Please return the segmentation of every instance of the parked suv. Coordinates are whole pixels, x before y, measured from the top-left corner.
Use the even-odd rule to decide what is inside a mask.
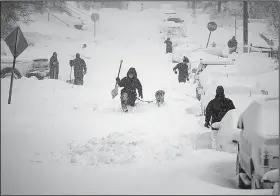
[[[279,97],[277,98],[270,98],[260,99],[252,102],[244,112],[239,117],[237,126],[241,129],[240,134],[240,138],[238,144],[238,151],[236,163],[236,172],[238,176],[238,180],[237,184],[239,188],[249,188],[253,189],[264,188],[273,188],[273,183],[261,180],[265,173],[271,170],[279,168]]]
[[[49,73],[49,60],[47,59],[35,59],[33,60],[23,60],[19,61],[19,60],[16,61],[16,65],[14,71],[14,77],[15,79],[19,79],[23,76],[28,77],[28,78],[34,76],[38,79],[40,80],[45,78],[48,77]],[[11,77],[12,72],[13,68],[13,61],[9,58],[4,58],[4,56],[1,56],[1,78]]]

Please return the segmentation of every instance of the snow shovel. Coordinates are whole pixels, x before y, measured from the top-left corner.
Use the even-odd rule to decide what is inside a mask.
[[[118,85],[116,82],[115,88],[111,91],[112,99],[114,99],[118,94]],[[121,60],[119,69],[118,74],[117,78],[118,77],[119,77],[120,72],[123,60]]]
[[[72,78],[71,80],[72,72],[72,65],[71,67],[70,76],[70,80],[67,80],[66,82],[71,84],[72,82],[73,84]],[[70,66],[72,64],[72,60],[70,60]]]

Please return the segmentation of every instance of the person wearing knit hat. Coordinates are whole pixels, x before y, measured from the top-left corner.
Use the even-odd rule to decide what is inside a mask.
[[[217,131],[218,129],[212,127],[212,123],[213,124],[217,122],[220,122],[225,115],[229,110],[235,109],[235,107],[231,99],[225,97],[224,90],[223,86],[218,86],[216,89],[216,95],[214,99],[209,102],[206,108],[205,118],[205,122],[204,126],[212,129],[211,133],[212,143],[212,148],[216,148],[216,137]],[[210,122],[211,119],[211,124]]]

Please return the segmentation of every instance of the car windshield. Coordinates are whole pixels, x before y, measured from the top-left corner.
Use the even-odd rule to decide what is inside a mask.
[[[180,18],[168,18],[168,21],[181,21]]]

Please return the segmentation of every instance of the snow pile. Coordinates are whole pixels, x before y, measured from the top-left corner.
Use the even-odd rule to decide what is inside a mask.
[[[269,98],[265,99],[263,98],[261,99],[257,99],[251,103],[248,107],[242,114],[240,118],[241,120],[247,124],[250,124],[259,135],[260,136],[265,138],[279,136],[279,124],[277,119],[279,119],[279,98]]]
[[[272,170],[264,174],[264,177],[263,175],[262,180],[269,180],[271,182],[275,182],[273,189],[272,195],[279,195],[279,169],[275,169],[273,170]]]
[[[237,123],[240,115],[242,111],[238,110],[239,109],[235,109],[227,112],[227,113],[222,120],[220,124],[220,128],[217,134],[216,143],[217,141],[217,150],[234,153],[237,153],[237,143],[235,142],[239,142],[239,137],[240,131],[237,127]]]
[[[258,53],[251,53],[247,54],[242,54],[237,56],[235,63],[238,69],[238,73],[241,75],[251,76],[255,75],[269,72],[273,70],[274,68],[274,63],[273,59],[267,57],[267,55],[263,55]]]
[[[91,139],[84,145],[76,145],[73,143],[69,144],[69,150],[70,162],[73,163],[85,162],[90,165],[94,165],[97,166],[101,164],[123,164],[132,162],[136,157],[134,153],[134,149],[138,143],[137,139],[134,141],[129,138],[124,138],[124,135],[116,132],[108,135],[108,136],[99,140],[96,138]]]

